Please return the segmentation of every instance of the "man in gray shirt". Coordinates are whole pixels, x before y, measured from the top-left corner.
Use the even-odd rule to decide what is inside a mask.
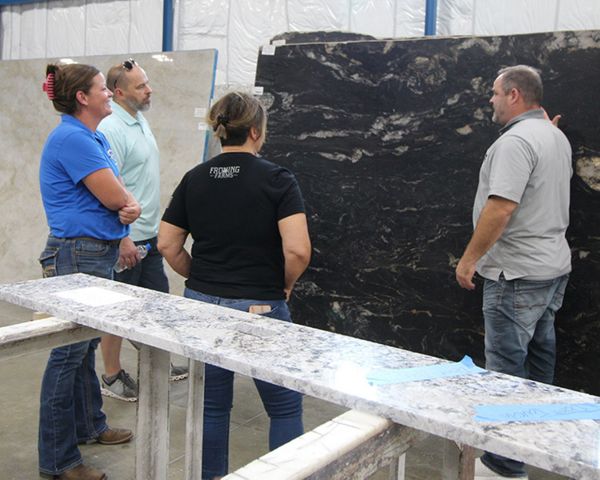
[[[501,135],[487,151],[481,168],[473,212],[474,233],[456,269],[456,278],[461,287],[471,290],[475,288],[473,277],[476,271],[485,279],[483,295],[483,310],[485,326],[485,352],[487,369],[547,383],[553,382],[556,352],[554,322],[555,314],[561,306],[571,266],[571,254],[565,235],[569,220],[570,180],[572,173],[571,148],[564,134],[549,121],[542,107],[542,82],[538,73],[531,67],[521,65],[502,69],[494,83],[492,96],[493,120],[503,126]],[[528,478],[523,463],[486,452],[476,466],[476,479]]]

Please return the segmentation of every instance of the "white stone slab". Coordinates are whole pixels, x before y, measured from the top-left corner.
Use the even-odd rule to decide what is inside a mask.
[[[39,351],[90,339],[100,336],[102,332],[68,321],[50,317],[7,326],[0,328],[0,358],[16,357]]]
[[[225,477],[224,480],[235,480],[242,478],[249,480],[298,480],[310,478],[331,478],[332,474],[337,479],[361,479],[385,465],[392,466],[393,479],[403,478],[403,460],[399,459],[410,445],[420,440],[421,435],[413,430],[399,427],[389,420],[355,410],[351,410],[343,414],[250,463]]]
[[[59,292],[58,291],[55,295],[62,298],[72,300],[75,302],[94,307],[114,304],[135,299],[134,297],[122,294],[105,289],[96,287],[87,287]]]
[[[405,368],[443,363],[440,359],[370,342],[271,319],[85,275],[78,274],[0,286],[0,299],[32,309],[46,311],[59,317],[197,360],[217,365],[243,374],[288,387],[318,398],[387,418],[399,424],[526,462],[532,465],[578,479],[600,479],[600,423],[591,420],[538,422],[480,423],[474,420],[474,407],[479,404],[526,403],[600,403],[600,398],[492,372],[482,374],[405,383],[365,387],[366,371],[379,368]],[[134,297],[133,301],[93,307],[55,296],[55,292],[86,287],[97,287]],[[350,388],[352,370],[357,388]],[[344,372],[345,382],[339,382],[340,371]]]

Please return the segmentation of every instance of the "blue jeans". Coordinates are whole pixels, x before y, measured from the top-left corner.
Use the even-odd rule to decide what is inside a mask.
[[[95,351],[100,339],[94,339],[52,349],[43,377],[40,398],[39,436],[38,442],[39,468],[43,474],[58,475],[82,463],[82,459],[77,445],[97,437],[108,428],[105,415],[102,411],[102,400],[99,383],[95,370]],[[50,277],[80,272],[111,279],[114,265],[118,257],[118,242],[103,241],[85,238],[75,239],[63,239],[50,236],[39,260],[42,266],[44,277]]]
[[[228,470],[229,428],[233,396],[233,372],[206,363],[205,368],[205,387],[202,466],[202,479],[211,479],[216,476],[224,476]],[[302,411],[302,395],[292,390],[255,379],[254,381],[266,411],[270,418],[269,449],[273,450],[303,434]],[[208,295],[186,288],[184,293],[185,297],[234,309],[248,312],[250,305],[270,305],[272,310],[263,316],[291,322],[289,310],[284,300],[229,299]]]
[[[485,353],[487,369],[550,384],[553,383],[556,354],[556,348],[554,322],[556,312],[561,308],[568,279],[568,275],[545,281],[534,281],[519,279],[507,281],[502,274],[499,281],[485,280],[483,298],[483,310],[485,326]],[[483,463],[498,474],[510,477],[525,476],[524,463],[486,452],[481,459]]]
[[[125,270],[119,273],[115,273],[115,280],[124,283],[142,287],[165,293],[169,293],[169,288],[168,279],[165,273],[163,263],[163,259],[157,248],[157,240],[155,236],[153,239],[133,242],[137,245],[143,245],[150,243],[151,247],[146,257],[136,264],[133,268]]]

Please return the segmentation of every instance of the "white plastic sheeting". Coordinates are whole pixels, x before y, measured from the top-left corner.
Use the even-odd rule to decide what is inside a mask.
[[[163,4],[162,0],[52,0],[30,4],[6,6],[1,8],[1,38],[2,50],[0,59],[50,58],[89,55],[160,51],[162,47],[162,24]]]
[[[217,84],[253,85],[258,48],[275,35],[287,31],[346,31],[381,37],[411,37],[424,35],[425,0],[174,0],[175,14],[173,46],[177,50],[216,48],[219,52]],[[2,59],[10,59],[159,51],[162,47],[163,0],[52,0],[32,4],[3,7],[1,11]],[[485,35],[526,33],[559,30],[600,29],[600,0],[438,0],[437,35]]]
[[[341,31],[361,33],[379,37],[421,36],[424,32],[425,10],[425,0],[207,0],[181,0],[176,2],[177,8],[174,48],[180,50],[213,47],[219,48],[219,57],[216,84],[241,85],[251,85],[254,81],[257,53],[260,46],[268,43],[269,39],[277,34],[289,31]]]
[[[594,0],[443,0],[439,0],[437,27],[439,35],[479,35],[532,33],[546,31],[600,29],[600,0]]]

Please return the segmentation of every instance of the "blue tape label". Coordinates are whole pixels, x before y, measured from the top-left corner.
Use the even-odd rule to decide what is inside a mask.
[[[460,362],[439,364],[421,367],[398,369],[394,369],[386,368],[374,370],[367,373],[367,381],[372,385],[378,385],[393,384],[426,380],[475,374],[486,372],[484,369],[477,367],[469,356],[465,356]]]
[[[480,405],[475,407],[476,411],[475,420],[481,422],[509,422],[513,421],[530,422],[555,421],[566,420],[600,420],[600,404],[588,403],[580,403],[576,404],[520,404],[498,405]]]

